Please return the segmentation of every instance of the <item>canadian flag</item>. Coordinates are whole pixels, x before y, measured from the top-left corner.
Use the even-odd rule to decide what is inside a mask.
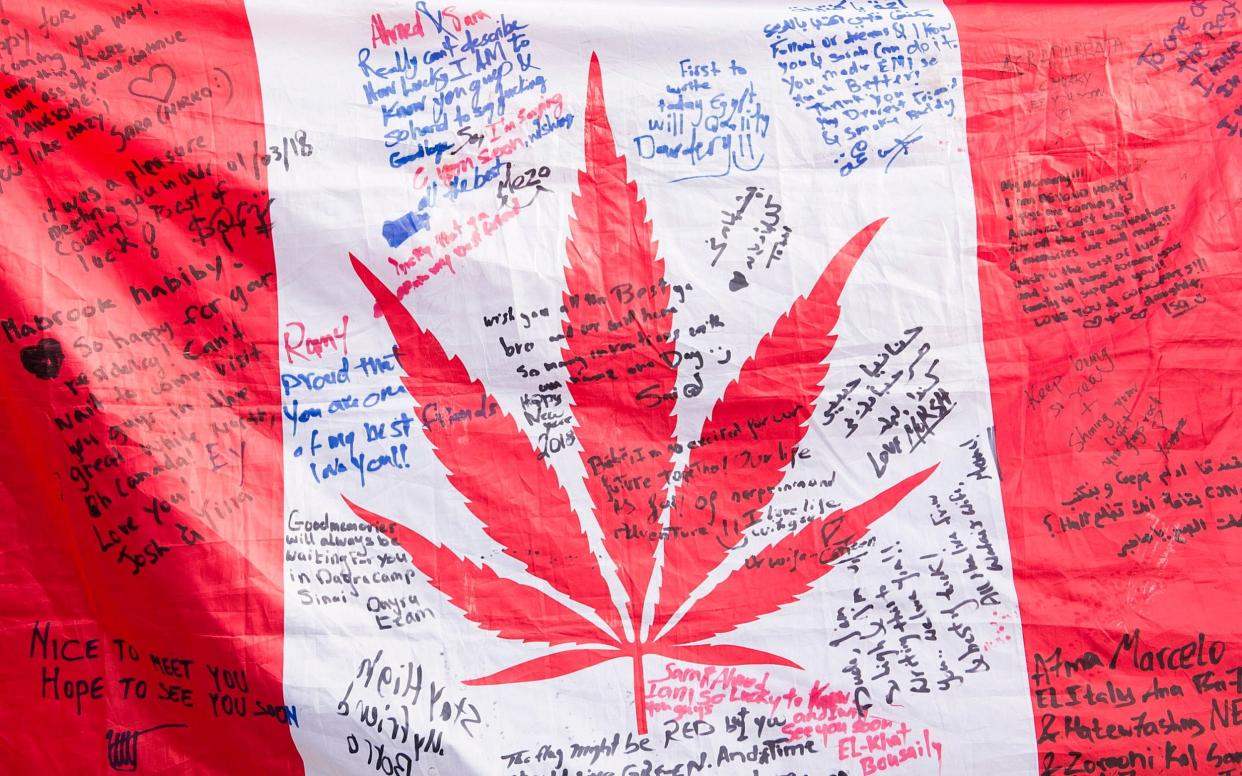
[[[1242,647],[1232,573],[1242,526],[1242,461],[1232,417],[1239,400],[1237,160],[1242,124],[1242,23],[1236,1],[1041,3],[845,0],[823,3],[441,4],[203,0],[0,2],[0,466],[0,715],[0,772],[25,773],[666,774],[1228,774],[1242,766]]]

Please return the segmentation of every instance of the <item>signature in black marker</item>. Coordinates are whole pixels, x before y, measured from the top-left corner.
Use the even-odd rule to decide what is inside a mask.
[[[166,723],[143,730],[136,731],[124,730],[108,730],[105,735],[107,740],[106,751],[108,765],[112,770],[132,772],[138,769],[138,742],[141,735],[165,728],[184,728],[189,726],[185,724]]]

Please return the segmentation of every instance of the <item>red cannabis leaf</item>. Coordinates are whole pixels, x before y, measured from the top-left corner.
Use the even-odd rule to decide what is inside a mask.
[[[828,369],[842,287],[884,220],[867,225],[836,254],[808,294],[796,300],[761,342],[719,399],[681,471],[677,494],[668,493],[674,440],[677,357],[670,324],[675,310],[643,202],[617,150],[606,113],[598,58],[591,56],[585,123],[585,163],[572,204],[562,321],[563,351],[594,519],[625,596],[624,607],[615,602],[602,566],[555,472],[537,455],[528,438],[457,358],[448,356],[435,336],[422,329],[397,297],[354,256],[350,260],[394,334],[405,387],[422,408],[437,408],[423,429],[454,486],[492,539],[537,578],[590,615],[532,586],[505,578],[347,500],[356,515],[392,535],[413,563],[468,619],[506,639],[571,646],[466,683],[480,685],[546,680],[620,658],[631,658],[638,732],[646,733],[643,656],[652,655],[701,664],[798,666],[783,657],[736,645],[701,643],[792,603],[830,570],[836,558],[934,471],[934,465],[854,507],[819,518],[763,550],[698,598],[695,594],[742,540],[742,519],[765,506],[784,476],[783,462],[801,441]],[[743,465],[758,500],[717,499]],[[649,602],[657,554],[664,553],[658,599]],[[654,608],[651,622],[643,623],[648,603]]]

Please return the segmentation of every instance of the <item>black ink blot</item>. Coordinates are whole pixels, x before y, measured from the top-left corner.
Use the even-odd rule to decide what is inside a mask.
[[[731,279],[729,282],[729,287],[731,291],[736,292],[748,287],[749,283],[744,275],[738,271],[734,271]]]
[[[32,374],[44,380],[51,380],[58,375],[64,360],[64,354],[60,343],[54,338],[44,338],[34,345],[23,348],[20,354],[20,358],[24,368]]]

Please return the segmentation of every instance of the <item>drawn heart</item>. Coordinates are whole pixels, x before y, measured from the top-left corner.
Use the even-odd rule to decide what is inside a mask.
[[[34,345],[23,348],[20,353],[20,358],[24,368],[32,374],[44,380],[51,380],[57,376],[64,361],[64,354],[60,343],[54,338],[44,338]]]
[[[749,286],[749,284],[745,276],[741,273],[735,270],[731,279],[729,282],[729,287],[731,291],[736,292]]]
[[[168,101],[175,85],[176,79],[175,71],[169,66],[164,64],[150,66],[147,77],[138,77],[130,81],[128,88],[129,92],[135,96],[164,103]]]

